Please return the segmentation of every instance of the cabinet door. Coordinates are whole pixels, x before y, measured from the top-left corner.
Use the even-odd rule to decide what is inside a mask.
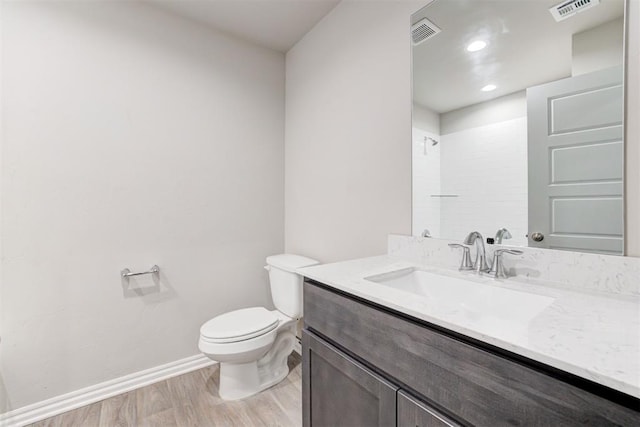
[[[320,338],[305,330],[303,336],[303,423],[305,427],[373,426],[396,426],[396,396],[397,388]]]
[[[458,425],[424,403],[417,400],[400,390],[397,397],[397,427],[457,427]]]

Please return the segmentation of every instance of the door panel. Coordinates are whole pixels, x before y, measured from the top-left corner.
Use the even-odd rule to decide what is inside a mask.
[[[543,233],[544,239],[538,243],[529,238],[529,246],[617,254],[623,254],[623,177],[624,169],[622,79],[622,67],[607,69],[534,87],[527,89],[529,178],[529,237],[535,232]]]
[[[616,85],[598,89],[583,88],[585,90],[572,91],[568,93],[564,92],[550,99],[549,105],[550,111],[550,127],[552,135],[562,133],[588,130],[612,126],[621,125],[623,115],[622,92],[621,80]],[[573,86],[570,90],[576,90]]]
[[[567,234],[586,235],[593,234],[603,236],[618,236],[622,234],[622,225],[621,221],[602,221],[602,218],[612,218],[621,217],[623,213],[622,208],[621,198],[617,197],[592,197],[588,198],[552,198],[551,211],[552,224],[551,233],[557,235]],[[575,215],[576,212],[581,212],[581,215]]]
[[[551,148],[551,184],[559,184],[578,183],[582,181],[620,181],[623,176],[622,164],[618,162],[601,162],[602,158],[622,159],[624,155],[622,141],[592,143],[580,146],[560,147]]]

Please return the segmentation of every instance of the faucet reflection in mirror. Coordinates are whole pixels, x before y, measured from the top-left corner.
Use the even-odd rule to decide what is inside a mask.
[[[462,240],[470,228],[490,236],[497,230],[496,242],[511,236],[508,244],[611,254],[623,254],[623,220],[622,55],[624,20],[624,0],[603,0],[599,5],[558,23],[548,11],[554,2],[505,2],[454,0],[437,0],[413,15],[412,24],[426,17],[443,31],[413,47],[413,227],[415,236],[428,227],[433,237]],[[540,243],[529,237],[536,232],[546,236]],[[440,143],[423,156],[431,139]],[[483,47],[471,49],[470,42],[483,41]],[[493,91],[481,91],[488,83],[497,86]],[[538,117],[550,117],[552,121],[546,122]],[[449,194],[457,197],[440,197]]]
[[[503,239],[510,239],[513,237],[509,231],[509,230],[503,227],[497,231],[494,240],[495,240],[495,244],[502,244]]]

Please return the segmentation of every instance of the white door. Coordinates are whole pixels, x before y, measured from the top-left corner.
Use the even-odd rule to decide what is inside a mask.
[[[528,128],[529,246],[615,254],[623,254],[623,107],[622,66],[565,79],[527,89]]]

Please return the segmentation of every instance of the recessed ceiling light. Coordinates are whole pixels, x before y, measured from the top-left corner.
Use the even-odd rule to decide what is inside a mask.
[[[496,90],[497,86],[493,84],[489,84],[489,85],[484,86],[481,90],[485,92]]]
[[[472,52],[478,51],[484,49],[487,45],[488,44],[484,41],[480,40],[476,40],[469,44],[466,49],[467,51]]]

